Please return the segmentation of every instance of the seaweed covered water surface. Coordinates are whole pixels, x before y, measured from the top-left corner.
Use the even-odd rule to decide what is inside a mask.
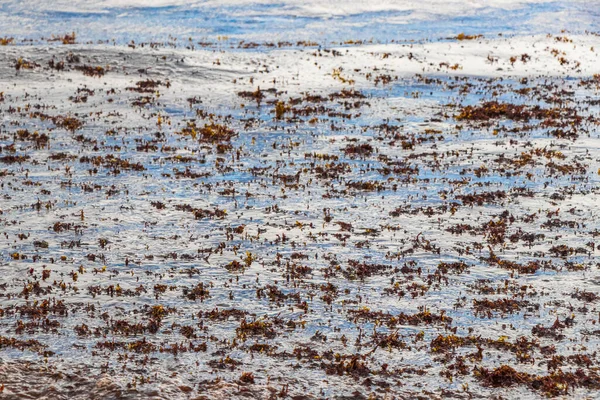
[[[87,43],[74,32],[29,41],[5,35],[0,44],[0,192],[0,273],[0,395],[7,398],[485,398],[594,397],[600,387],[598,367],[598,259],[595,241],[600,234],[597,207],[600,176],[598,123],[600,76],[595,69],[600,40],[595,33],[565,33],[503,37],[461,33],[438,41],[403,44],[351,39],[328,43],[222,39],[177,42]]]

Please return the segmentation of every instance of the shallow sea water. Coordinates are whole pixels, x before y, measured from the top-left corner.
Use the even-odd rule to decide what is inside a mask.
[[[281,2],[183,2],[172,0],[143,7],[140,2],[4,2],[0,7],[0,38],[13,39],[0,48],[0,274],[0,397],[18,398],[537,398],[549,395],[594,398],[598,388],[598,257],[595,245],[599,227],[600,142],[598,132],[598,14],[593,2],[457,1],[358,3]],[[465,113],[492,101],[509,106],[498,114],[464,118]],[[517,378],[499,377],[503,365],[524,374]],[[483,36],[459,40],[458,34]]]

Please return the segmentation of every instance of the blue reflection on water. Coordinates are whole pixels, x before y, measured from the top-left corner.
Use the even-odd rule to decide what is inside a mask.
[[[170,35],[180,38],[209,39],[214,40],[219,36],[227,36],[236,40],[283,41],[309,40],[340,41],[351,39],[366,39],[378,42],[418,40],[424,39],[437,40],[460,32],[490,36],[498,34],[543,33],[554,33],[564,29],[578,30],[593,29],[600,21],[600,12],[589,4],[564,1],[535,4],[525,4],[515,10],[504,10],[488,6],[463,16],[437,14],[434,9],[422,16],[410,10],[390,10],[329,16],[300,15],[298,10],[283,3],[270,4],[224,5],[211,7],[201,5],[185,6],[110,8],[88,11],[37,10],[15,0],[0,5],[0,20],[5,20],[2,35],[12,35],[18,38],[46,36],[76,31],[80,41],[113,40],[118,42],[164,40]],[[540,23],[536,17],[562,15],[564,19],[554,24]],[[24,24],[36,27],[22,34]]]

